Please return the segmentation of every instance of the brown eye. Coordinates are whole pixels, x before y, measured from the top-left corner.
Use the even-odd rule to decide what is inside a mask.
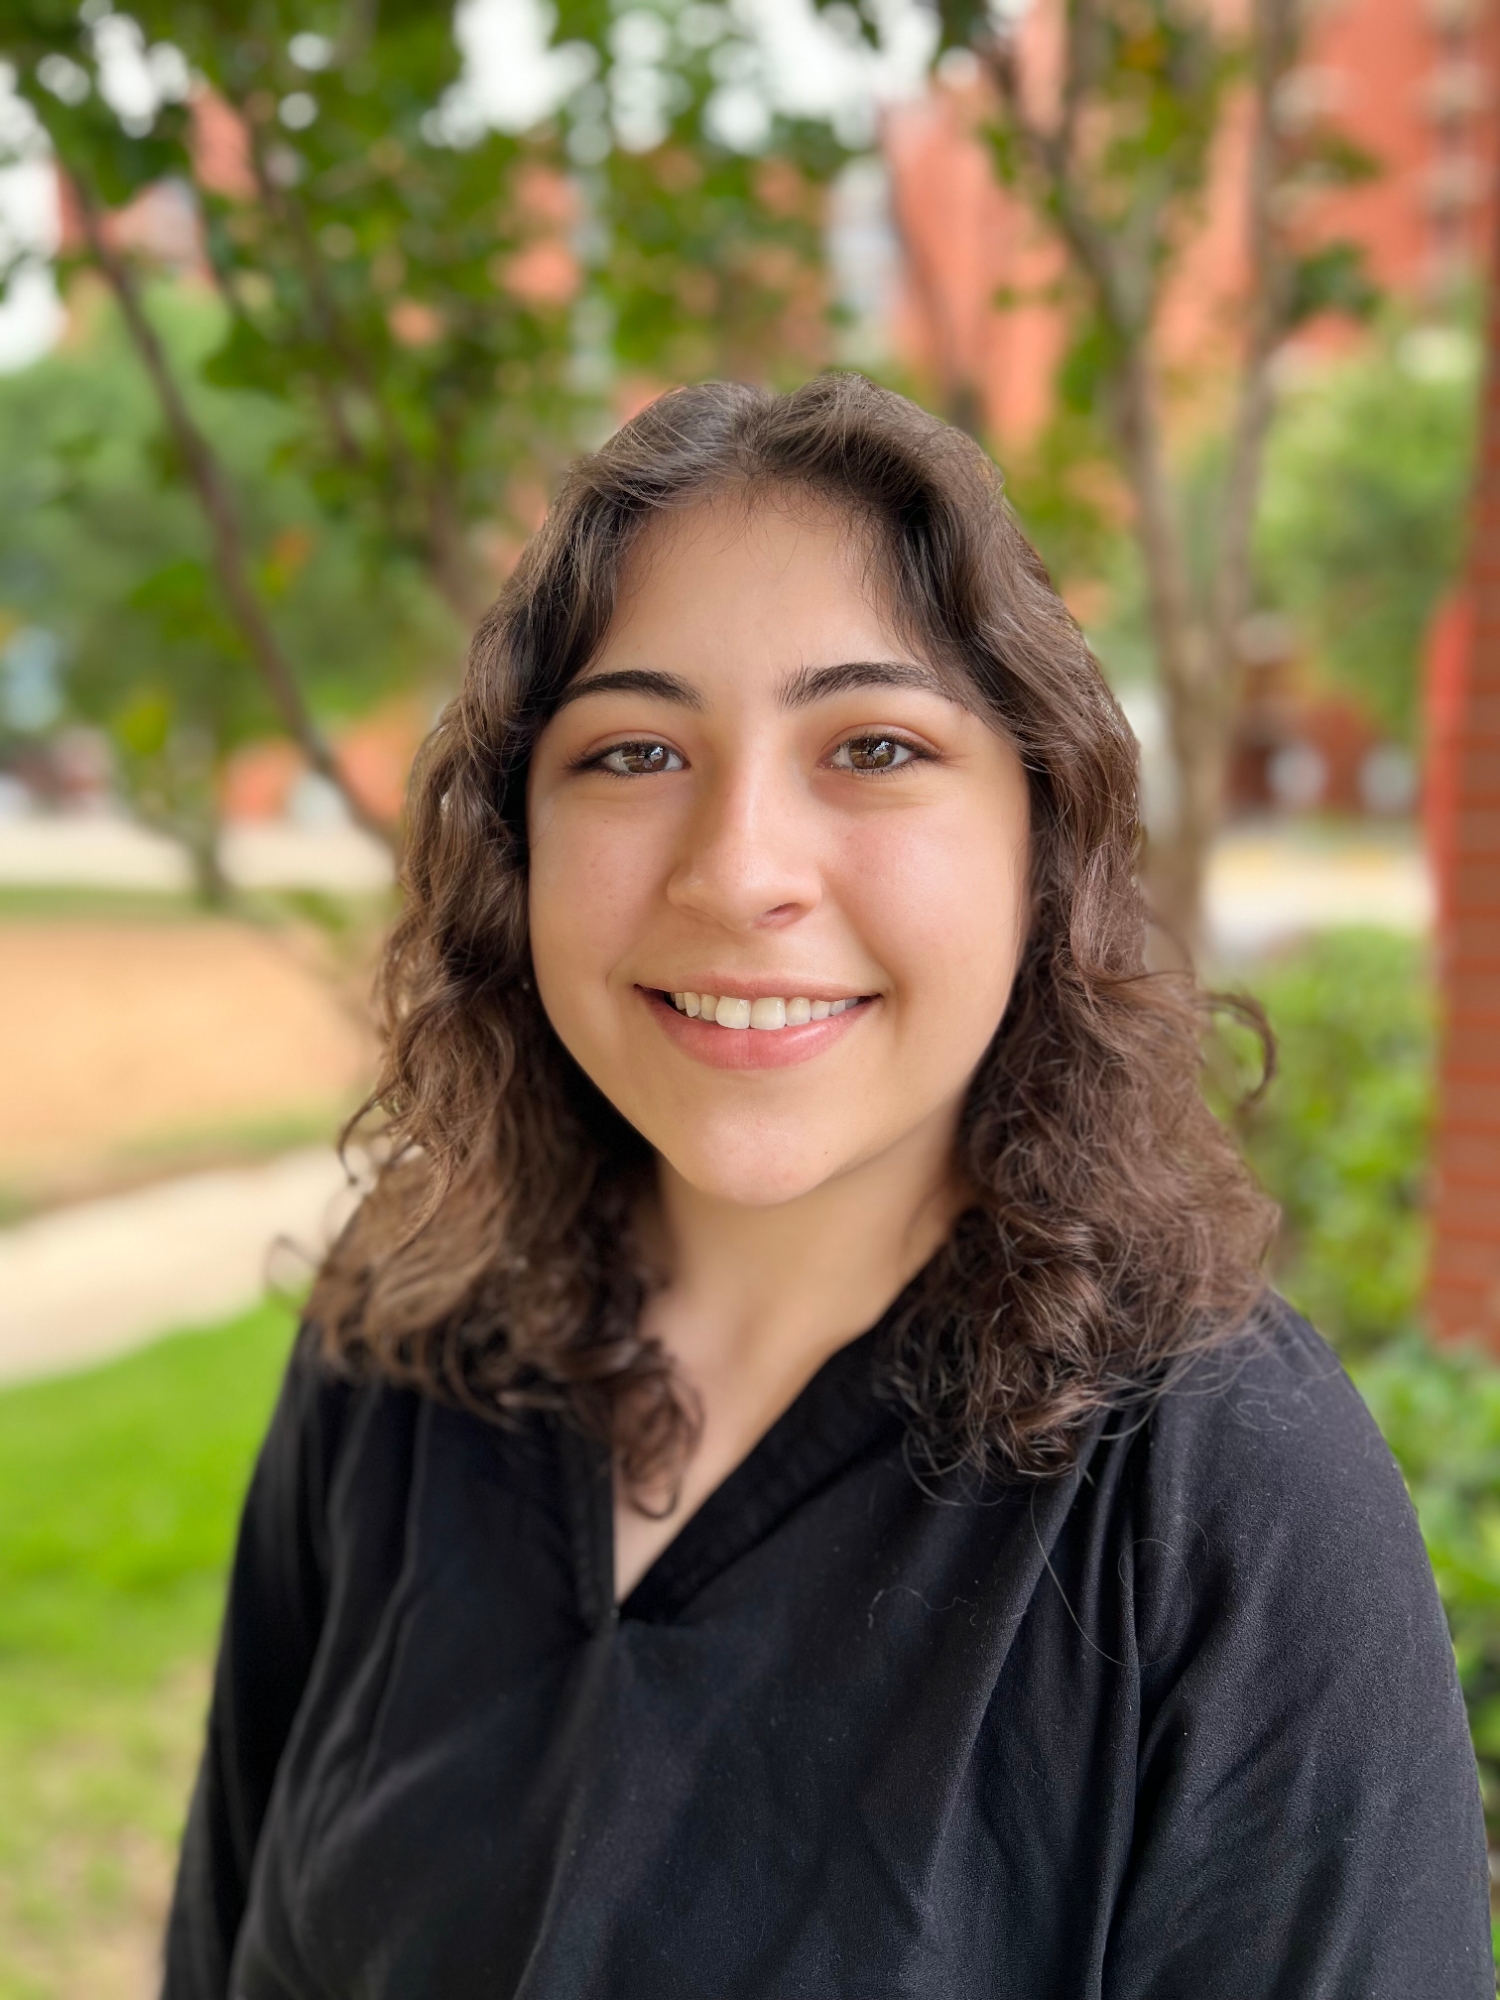
[[[617,745],[596,760],[597,767],[616,775],[634,777],[681,769],[683,761],[677,753],[659,742],[640,741]]]
[[[840,745],[832,760],[833,767],[858,772],[879,772],[900,768],[911,761],[917,754],[910,745],[898,739],[882,736],[855,737]]]

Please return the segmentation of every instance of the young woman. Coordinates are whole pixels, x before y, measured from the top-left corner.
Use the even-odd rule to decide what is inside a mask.
[[[1260,1284],[1268,1213],[1197,1094],[1199,1003],[1185,982],[1144,971],[1134,744],[1081,639],[967,439],[854,377],[782,396],[715,384],[666,396],[576,469],[475,641],[466,681],[415,775],[405,909],[384,962],[386,1140],[378,1183],[321,1274],[248,1499],[166,1953],[171,2000],[1313,2000],[1475,2000],[1494,1993],[1479,1796],[1449,1644],[1412,1513],[1387,1450],[1327,1348]]]

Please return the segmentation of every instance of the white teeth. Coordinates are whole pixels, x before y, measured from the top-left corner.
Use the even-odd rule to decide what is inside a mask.
[[[786,1026],[797,1026],[838,1016],[858,1005],[858,999],[851,997],[831,1002],[799,996],[784,999],[778,996],[765,996],[752,1000],[730,995],[720,996],[683,991],[670,993],[673,1006],[689,1018],[701,1018],[732,1030],[754,1029],[774,1032]]]

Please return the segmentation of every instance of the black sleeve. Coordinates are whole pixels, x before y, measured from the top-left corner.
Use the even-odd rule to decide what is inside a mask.
[[[255,1852],[279,1762],[310,1673],[326,1604],[325,1494],[346,1390],[327,1380],[312,1351],[312,1337],[305,1331],[294,1350],[245,1501],[232,1568],[203,1756],[188,1816],[166,1937],[163,2000],[225,2000],[236,1937],[245,1908]]]
[[[1104,1993],[1117,2000],[1494,2000],[1485,1840],[1477,1777],[1450,1641],[1412,1508],[1386,1444],[1329,1349],[1282,1306],[1249,1352],[1200,1368],[1198,1381],[1165,1399],[1149,1429],[1133,1547],[1142,1698],[1136,1829],[1130,1876],[1116,1916]]]

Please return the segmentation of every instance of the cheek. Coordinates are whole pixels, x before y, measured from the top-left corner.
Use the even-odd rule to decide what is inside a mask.
[[[887,829],[873,854],[868,844],[850,851],[846,873],[848,903],[859,910],[859,924],[903,995],[920,1003],[928,1019],[936,1009],[951,1018],[975,1014],[981,1024],[997,1025],[1018,960],[1028,900],[1028,860],[1024,815],[983,815],[954,812]]]
[[[650,899],[654,878],[650,842],[641,840],[639,827],[626,830],[612,825],[611,816],[553,810],[532,827],[530,846],[529,895],[533,959],[539,979],[545,982],[563,972],[595,979],[613,963],[636,932],[641,911]]]

